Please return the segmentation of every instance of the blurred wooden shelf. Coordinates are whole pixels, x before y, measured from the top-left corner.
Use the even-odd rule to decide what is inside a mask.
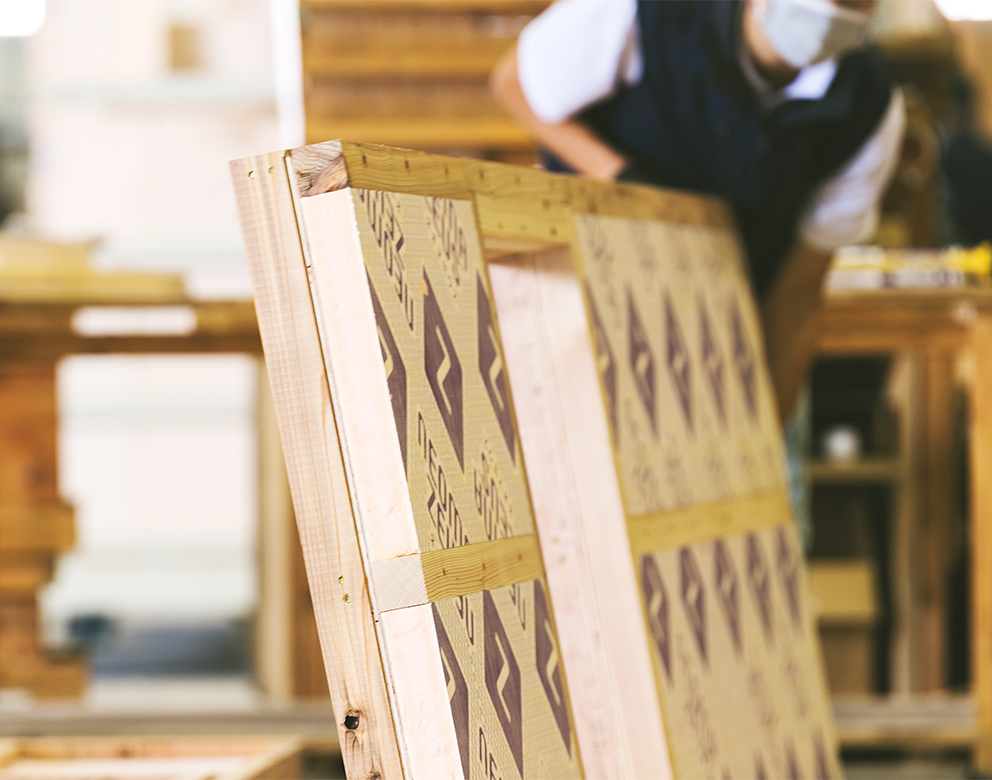
[[[549,0],[375,0],[371,2],[367,0],[302,0],[301,6],[304,11],[353,11],[368,12],[373,5],[376,12],[461,13],[534,15],[541,12],[551,4]]]
[[[99,777],[109,780],[116,778],[154,777],[227,778],[231,780],[290,780],[301,776],[302,741],[293,737],[142,737],[138,738],[106,737],[48,738],[11,739],[0,744],[0,776],[40,779]]]
[[[68,550],[75,546],[75,535],[74,508],[68,505],[62,504],[50,506],[30,506],[20,507],[0,506],[0,552],[17,551],[46,550],[55,552]]]
[[[315,143],[331,139],[344,138],[360,139],[364,142],[428,150],[461,149],[506,149],[525,150],[533,147],[533,142],[525,130],[510,119],[468,118],[439,117],[435,118],[392,118],[381,121],[367,119],[351,120],[311,119],[307,124],[307,143]]]
[[[899,749],[918,751],[953,749],[970,750],[975,744],[975,706],[971,697],[964,695],[930,695],[856,698],[837,698],[833,703],[838,739],[842,749],[860,748]]]
[[[815,483],[841,484],[846,483],[891,483],[901,479],[901,465],[898,459],[893,458],[862,459],[848,463],[838,463],[823,461],[812,461],[807,464],[807,471],[810,479]]]
[[[460,41],[438,38],[393,38],[385,36],[371,38],[351,36],[322,36],[306,49],[303,68],[313,79],[348,78],[402,78],[486,79],[499,58],[513,42],[500,38],[465,38]]]

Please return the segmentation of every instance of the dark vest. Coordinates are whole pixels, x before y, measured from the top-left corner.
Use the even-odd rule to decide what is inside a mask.
[[[893,87],[885,62],[875,48],[862,48],[843,57],[827,94],[819,100],[788,100],[770,111],[763,110],[740,69],[737,52],[744,3],[739,0],[642,0],[637,6],[645,71],[640,82],[587,109],[579,118],[600,137],[628,158],[638,180],[720,196],[732,203],[748,256],[754,288],[759,297],[767,292],[793,242],[801,210],[815,187],[841,168],[876,130],[889,104]]]

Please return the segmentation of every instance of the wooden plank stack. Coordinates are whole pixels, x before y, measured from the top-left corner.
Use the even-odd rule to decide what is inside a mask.
[[[840,775],[804,571],[786,497],[781,437],[761,350],[759,326],[729,213],[720,202],[640,187],[599,183],[514,167],[350,143],[331,142],[232,163],[266,358],[345,762],[350,777],[823,777]]]
[[[160,738],[81,737],[77,738],[45,738],[0,740],[0,780],[69,780],[73,778],[101,778],[108,780],[142,777],[181,780],[292,780],[301,777],[302,741],[294,737],[164,737]]]
[[[487,88],[488,74],[499,57],[509,48],[527,21],[550,4],[547,0],[302,0],[303,50],[308,143],[339,137],[360,137],[375,142],[522,162],[534,160],[533,145],[525,132],[496,105]]]
[[[46,656],[40,641],[38,591],[50,581],[57,556],[75,545],[74,511],[59,498],[57,480],[57,424],[55,364],[43,363],[0,363],[0,688],[26,688],[36,696],[55,698],[77,696],[82,690],[85,669],[80,660],[53,661]]]

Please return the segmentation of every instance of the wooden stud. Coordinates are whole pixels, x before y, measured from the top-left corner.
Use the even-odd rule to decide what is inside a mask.
[[[403,776],[383,669],[379,662],[379,643],[371,611],[362,557],[358,544],[335,421],[326,380],[289,175],[283,155],[273,154],[231,163],[247,251],[254,278],[256,307],[266,349],[266,361],[276,407],[285,411],[278,417],[296,513],[326,665],[334,670],[328,677],[346,769],[355,777]],[[328,557],[329,548],[335,551],[334,559]]]
[[[330,142],[312,148],[235,163],[234,172],[260,304],[259,315],[301,530],[306,530],[305,501],[328,486],[341,516],[337,535],[307,550],[314,595],[334,588],[315,558],[347,552],[354,577],[338,579],[346,606],[360,599],[361,623],[336,619],[341,632],[357,630],[378,652],[359,657],[321,633],[328,661],[338,660],[336,677],[381,676],[391,711],[369,724],[357,710],[344,713],[346,729],[394,738],[403,776],[462,777],[473,774],[610,776],[795,773],[789,761],[835,773],[834,742],[795,534],[789,529],[780,433],[740,254],[726,207],[714,200],[360,144]],[[778,715],[774,738],[746,731],[737,713],[711,705],[732,688],[734,697],[775,709],[800,696],[802,717]],[[527,658],[502,705],[501,735],[475,709],[487,703],[484,667],[506,669]],[[555,717],[523,747],[509,700],[529,703],[525,722]],[[614,342],[621,406],[613,410],[601,339]],[[734,671],[741,653],[763,665],[756,677]],[[549,650],[544,679],[535,685],[532,654]],[[319,385],[325,394],[319,407],[295,386]],[[703,601],[728,611],[707,628]],[[660,361],[639,353],[668,334]],[[607,325],[596,324],[595,300],[609,308]],[[486,633],[484,659],[475,645],[477,620]],[[667,682],[674,652],[679,684]],[[641,324],[628,312],[641,297]],[[493,641],[501,648],[499,664],[489,658]],[[753,746],[767,744],[758,767]],[[524,246],[538,255],[506,256]],[[484,266],[483,250],[500,261]],[[291,284],[296,295],[272,293]]]
[[[975,357],[975,375],[971,394],[970,479],[972,510],[970,533],[972,593],[971,616],[972,658],[972,686],[977,705],[977,743],[974,758],[975,770],[981,774],[992,772],[992,481],[987,477],[992,471],[992,353],[992,317],[982,314],[974,325],[972,347]]]

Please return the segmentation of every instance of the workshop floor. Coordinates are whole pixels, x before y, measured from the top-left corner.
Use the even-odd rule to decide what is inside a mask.
[[[304,734],[312,746],[304,755],[305,778],[345,778],[335,734],[333,713],[328,703],[277,704],[267,700],[246,675],[181,675],[136,677],[116,676],[95,678],[81,702],[40,704],[12,691],[0,691],[0,737],[108,735],[127,736],[143,735],[238,734]],[[953,780],[973,777],[965,754],[949,754],[933,757],[873,754],[862,751],[845,757],[844,770],[848,780]]]

